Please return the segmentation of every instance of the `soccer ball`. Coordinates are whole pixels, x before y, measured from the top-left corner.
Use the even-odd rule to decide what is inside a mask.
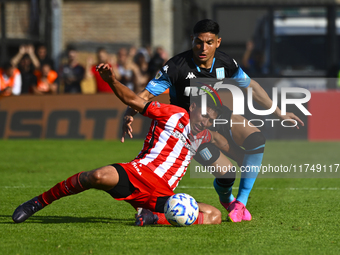
[[[183,193],[177,193],[169,198],[165,204],[164,209],[164,213],[166,218],[171,225],[182,227],[185,226],[189,226],[193,224],[196,220],[198,216],[199,210],[198,205],[195,199],[191,196],[187,194]]]

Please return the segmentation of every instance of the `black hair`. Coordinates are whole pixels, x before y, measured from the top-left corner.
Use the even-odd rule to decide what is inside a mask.
[[[29,54],[25,53],[22,57],[22,59],[30,58]]]
[[[198,21],[195,25],[193,29],[193,34],[195,35],[197,34],[210,32],[211,33],[217,35],[219,34],[219,24],[216,22],[212,20],[208,19],[204,19],[199,21]]]
[[[46,44],[42,43],[38,43],[36,46],[37,49],[41,47],[43,47],[47,48]]]
[[[103,51],[106,52],[107,52],[105,47],[98,47],[96,51],[97,54]]]
[[[66,50],[68,54],[70,51],[77,51],[76,47],[74,45],[70,45],[66,48],[68,49]]]
[[[41,70],[42,68],[42,67],[46,65],[50,67],[52,70],[51,64],[47,62],[43,62],[42,64],[41,62]]]
[[[3,70],[7,70],[13,67],[12,63],[9,61],[8,61],[4,62],[4,64],[2,66]]]

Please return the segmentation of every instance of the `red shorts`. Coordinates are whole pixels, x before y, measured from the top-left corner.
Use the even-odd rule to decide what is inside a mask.
[[[114,198],[117,200],[122,200],[127,202],[131,204],[134,208],[141,207],[152,211],[163,212],[163,208],[166,200],[170,196],[174,195],[173,190],[169,187],[168,183],[158,176],[151,170],[147,167],[133,161],[128,163],[119,163],[118,165],[122,166],[127,174],[130,182],[131,182],[135,189],[132,194],[124,198]]]

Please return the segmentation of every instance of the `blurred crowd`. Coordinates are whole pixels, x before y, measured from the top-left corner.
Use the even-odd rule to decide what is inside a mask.
[[[137,93],[143,89],[151,78],[153,78],[168,59],[168,55],[162,47],[157,47],[153,53],[150,47],[136,49],[136,47],[126,48],[120,48],[116,54],[108,54],[105,48],[98,48],[96,52],[96,57],[88,56],[84,65],[79,62],[77,49],[73,47],[68,47],[66,51],[66,58],[59,67],[55,67],[55,62],[48,56],[46,46],[40,43],[35,49],[33,45],[21,45],[16,55],[9,61],[3,64],[0,70],[0,95],[5,96],[27,94],[34,94],[38,95],[51,94],[76,93],[83,93],[82,81],[91,80],[95,82],[95,91],[98,93],[112,93],[111,88],[101,78],[96,70],[96,66],[100,63],[108,63],[113,69],[119,81]]]

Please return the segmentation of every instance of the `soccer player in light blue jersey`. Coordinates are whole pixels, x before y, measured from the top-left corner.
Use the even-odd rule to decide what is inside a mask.
[[[173,57],[168,61],[154,78],[139,95],[141,97],[147,100],[159,95],[169,88],[170,103],[188,109],[190,102],[190,97],[184,93],[186,87],[190,87],[190,81],[200,78],[208,78],[218,80],[222,80],[226,78],[234,79],[237,86],[246,92],[248,88],[252,88],[254,100],[266,109],[270,109],[272,105],[272,101],[262,87],[255,81],[251,79],[238,65],[235,60],[217,49],[220,45],[222,39],[219,36],[219,26],[216,22],[206,19],[198,22],[193,29],[192,42],[192,49],[179,54]],[[221,154],[219,149],[215,146],[211,144],[205,144],[198,149],[195,159],[203,165],[209,165],[220,157],[225,155],[237,161],[240,167],[253,167],[253,169],[258,169],[262,162],[265,144],[265,138],[257,127],[246,125],[234,125],[230,126],[230,122],[237,123],[247,123],[247,120],[242,116],[233,114],[229,108],[224,105],[224,113],[218,118],[228,120],[228,124],[224,125],[219,125],[217,131],[227,139],[234,153],[229,154],[225,153]],[[223,176],[217,175],[214,181],[214,186],[223,207],[229,212],[228,219],[233,222],[239,222],[243,220],[249,221],[252,217],[246,207],[250,193],[252,189],[258,173],[259,172],[253,171],[242,173],[237,197],[235,199],[232,193],[232,187],[234,183],[236,173],[229,172]],[[132,138],[131,122],[135,113],[132,109],[128,109],[124,117],[122,142],[124,142],[124,137],[126,133]],[[296,116],[292,113],[288,112],[283,116],[279,107],[276,107],[274,113],[278,118],[303,125],[305,124]]]

